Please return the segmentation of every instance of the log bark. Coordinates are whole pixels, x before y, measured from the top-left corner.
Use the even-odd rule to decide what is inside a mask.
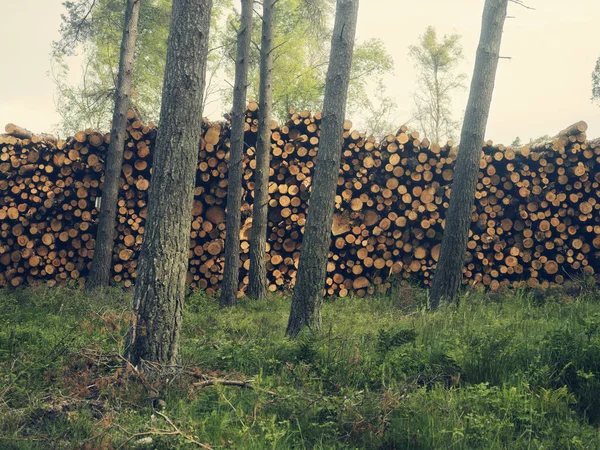
[[[133,316],[128,337],[127,354],[133,365],[140,366],[145,360],[167,365],[177,364],[179,355],[179,337],[181,328],[188,258],[194,189],[200,139],[202,128],[202,105],[205,82],[212,0],[173,0],[161,112],[161,125],[157,139],[145,234],[138,264],[137,279],[135,287]]]
[[[138,22],[141,0],[128,0],[126,10],[120,53],[120,58],[118,78],[111,132],[111,139],[106,160],[101,205],[96,240],[96,246],[91,271],[86,283],[86,291],[108,287],[111,274],[117,211],[117,203],[119,195],[119,184],[123,160],[123,155],[127,129],[127,117],[130,104],[134,63],[134,54],[137,35]]]
[[[231,142],[229,163],[227,205],[225,249],[223,279],[221,290],[220,302],[221,306],[230,306],[236,303],[239,289],[240,241],[242,195],[243,194],[242,181],[244,150],[244,135],[250,49],[252,30],[252,20],[254,0],[242,0],[241,22],[238,34],[233,106],[230,143]]]
[[[264,298],[267,292],[266,247],[268,218],[269,182],[271,143],[272,89],[272,80],[274,37],[274,25],[275,5],[278,0],[264,0],[263,5],[263,16],[261,46],[259,108],[258,139],[256,154],[256,166],[254,176],[254,182],[253,221],[250,244],[250,266],[248,292],[249,296],[256,299]]]
[[[335,203],[336,186],[338,178],[343,140],[345,115],[359,5],[359,0],[337,0],[336,14],[331,46],[331,50],[326,82],[322,120],[321,142],[317,158],[309,209],[302,246],[296,285],[293,295],[291,310],[286,333],[289,337],[296,337],[305,326],[312,330],[321,329],[321,308],[327,268],[327,261]]]
[[[484,7],[480,40],[477,51],[475,66],[466,112],[461,134],[461,142],[454,173],[454,178],[439,261],[436,270],[430,296],[430,305],[432,309],[437,308],[442,300],[453,300],[460,288],[473,206],[481,155],[481,149],[484,138],[494,87],[504,24],[507,11],[508,0],[486,0]]]
[[[6,133],[20,139],[30,139],[33,137],[33,133],[30,131],[16,125],[12,123],[10,123],[5,126],[5,129]]]
[[[549,148],[533,151],[527,147],[514,149],[486,142],[481,157],[462,285],[479,286],[489,290],[558,285],[581,273],[592,275],[600,272],[600,206],[595,192],[600,188],[600,140],[581,142],[581,132],[561,150]],[[386,292],[392,283],[431,285],[440,250],[456,151],[448,146],[441,147],[419,139],[417,132],[408,133],[405,126],[379,143],[345,124],[344,138],[326,279],[326,296],[366,296]],[[50,286],[85,282],[94,256],[98,199],[103,178],[103,164],[111,135],[87,129],[66,141],[38,134],[26,139],[0,133],[0,287],[22,287],[42,280]],[[291,290],[295,283],[309,197],[320,140],[321,114],[291,111],[289,120],[273,131],[268,236],[267,271],[269,291]],[[199,151],[189,247],[188,287],[216,295],[222,281],[229,138],[229,124],[203,122],[204,145]],[[134,285],[145,225],[157,128],[152,124],[143,125],[130,110],[122,173],[111,281],[128,288]],[[257,138],[258,104],[250,101],[245,121],[247,147],[244,156],[243,186],[246,192],[253,191],[254,144]],[[248,276],[251,199],[246,197],[242,205],[240,291],[246,291]]]

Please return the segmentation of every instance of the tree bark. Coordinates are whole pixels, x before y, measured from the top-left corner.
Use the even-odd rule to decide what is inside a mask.
[[[261,46],[259,108],[258,140],[256,155],[256,167],[254,177],[254,191],[252,225],[249,254],[250,262],[248,294],[251,298],[260,299],[266,295],[267,290],[266,267],[266,247],[269,195],[268,190],[270,166],[271,140],[272,94],[272,80],[274,37],[274,21],[275,5],[278,0],[263,0],[263,16]]]
[[[494,87],[504,23],[506,17],[508,0],[485,0],[480,40],[477,51],[475,66],[466,112],[461,134],[460,146],[455,169],[450,202],[447,214],[439,262],[438,262],[430,295],[430,307],[435,310],[442,301],[451,301],[456,297],[461,285],[463,268],[472,216],[472,210],[482,148]]]
[[[359,0],[337,0],[335,23],[333,32],[329,65],[327,74],[322,119],[321,139],[314,174],[307,221],[304,234],[298,272],[286,334],[294,338],[305,326],[315,331],[321,328],[321,308],[326,275],[326,270],[335,202],[335,196],[340,164],[348,89],[350,78],[359,4]]]
[[[186,279],[194,187],[202,125],[202,113],[201,109],[205,79],[212,0],[173,0],[161,112],[161,119],[153,161],[152,188],[149,197],[149,205],[134,294],[134,311],[128,338],[127,355],[132,364],[139,366],[144,360],[168,365],[177,363],[179,351],[179,339],[186,286]]]
[[[440,132],[441,124],[440,126],[441,118],[440,91],[439,86],[438,69],[436,64],[434,67],[435,92],[435,109],[436,107],[435,116],[435,132],[434,130],[435,138],[435,143],[440,145]]]
[[[242,180],[245,120],[250,48],[251,41],[253,8],[254,0],[241,0],[242,5],[240,29],[238,33],[236,65],[232,117],[228,182],[225,251],[224,269],[220,300],[221,306],[231,306],[237,302],[237,295],[239,288],[240,238],[242,194]]]
[[[128,0],[126,10],[120,53],[119,69],[110,141],[105,168],[102,196],[93,262],[91,271],[86,283],[86,291],[108,287],[112,268],[112,257],[114,244],[119,185],[126,134],[127,114],[130,104],[130,97],[132,86],[132,78],[134,63],[134,53],[137,34],[138,22],[141,0]]]

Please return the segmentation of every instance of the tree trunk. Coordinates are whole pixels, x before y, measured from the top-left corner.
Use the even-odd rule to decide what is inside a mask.
[[[116,221],[117,205],[119,193],[119,184],[122,165],[127,123],[127,113],[129,108],[132,85],[132,77],[134,62],[134,53],[137,34],[138,22],[141,0],[128,0],[126,10],[121,47],[117,89],[116,88],[114,111],[112,122],[111,136],[105,168],[101,205],[92,268],[86,283],[86,290],[91,291],[95,289],[108,287],[111,273]]]
[[[134,297],[134,312],[128,339],[127,355],[132,364],[139,366],[144,361],[152,361],[160,364],[171,365],[177,362],[179,350],[179,336],[181,327],[187,268],[193,197],[202,125],[202,113],[201,109],[205,79],[212,0],[173,0],[164,84],[162,97],[161,118],[154,157],[152,181],[144,238],[140,255]]]
[[[254,0],[242,0],[241,24],[238,34],[235,81],[232,117],[228,182],[225,251],[224,269],[220,300],[221,307],[236,304],[239,285],[241,209],[242,201],[242,179],[245,119],[250,47],[251,41],[253,8]]]
[[[266,246],[269,196],[268,189],[270,166],[271,137],[272,95],[272,78],[275,4],[279,0],[263,0],[263,15],[261,49],[260,77],[258,140],[257,144],[254,194],[253,204],[252,227],[249,252],[250,260],[248,295],[253,298],[260,299],[266,295],[267,288],[266,271]]]
[[[435,93],[435,121],[434,119],[435,127],[434,133],[435,137],[435,143],[440,145],[441,123],[440,125],[441,119],[441,106],[440,102],[441,102],[439,85],[438,70],[437,65],[435,65],[434,68]]]
[[[295,337],[305,326],[313,330],[319,330],[321,323],[321,307],[326,275],[326,270],[335,203],[335,196],[339,171],[343,138],[343,130],[353,53],[359,4],[359,0],[337,0],[335,22],[332,39],[329,65],[327,74],[322,119],[321,139],[314,174],[307,221],[304,234],[297,278],[288,325],[286,332],[288,336]]]
[[[506,16],[508,0],[485,0],[481,33],[467,108],[461,134],[460,146],[455,169],[450,202],[447,214],[439,262],[438,262],[430,295],[430,305],[432,309],[437,308],[441,300],[450,301],[454,299],[460,288],[470,226],[472,218],[472,211],[482,148],[491,103],[499,57],[503,28]]]

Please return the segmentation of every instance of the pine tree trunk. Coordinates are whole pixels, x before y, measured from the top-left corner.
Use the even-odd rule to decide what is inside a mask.
[[[432,309],[437,308],[441,301],[451,301],[456,297],[461,285],[471,219],[482,148],[492,97],[499,57],[503,28],[506,16],[508,0],[486,0],[484,8],[481,33],[466,112],[461,134],[460,146],[454,173],[454,177],[439,261],[437,265],[432,288],[430,292],[430,305]]]
[[[111,273],[116,221],[117,206],[119,191],[119,184],[122,165],[127,122],[127,114],[130,104],[130,97],[132,86],[132,77],[134,62],[134,53],[137,34],[138,22],[141,0],[128,0],[126,9],[122,40],[121,44],[119,69],[111,133],[111,138],[105,167],[102,197],[92,268],[86,283],[86,291],[108,287]]]
[[[127,354],[130,361],[139,367],[144,360],[166,365],[174,364],[178,361],[179,339],[186,288],[185,284],[188,262],[189,233],[191,224],[193,196],[202,123],[202,113],[201,109],[205,79],[212,0],[173,0],[159,129],[155,150],[151,189],[144,238],[140,255],[134,297],[134,312],[128,339]]]
[[[266,246],[269,196],[268,189],[270,165],[271,141],[272,91],[272,78],[275,4],[279,0],[263,0],[263,16],[261,45],[259,110],[258,139],[256,155],[256,167],[254,175],[254,191],[252,225],[249,253],[250,262],[248,294],[251,298],[260,299],[266,295],[267,290],[266,267]]]
[[[435,138],[435,143],[440,145],[441,125],[441,106],[440,101],[441,103],[439,84],[438,71],[437,64],[434,67],[434,73],[435,95],[435,118],[434,122],[435,126],[434,134]]]
[[[224,269],[220,300],[221,306],[229,306],[236,303],[239,286],[240,241],[242,191],[242,170],[244,143],[244,132],[248,78],[250,46],[251,42],[253,8],[254,0],[241,0],[242,7],[240,28],[238,34],[233,106],[232,114],[231,141],[228,180],[227,209]]]
[[[343,130],[353,53],[359,4],[359,0],[337,0],[335,22],[332,39],[329,65],[327,74],[322,119],[321,139],[316,163],[308,214],[302,246],[296,285],[293,295],[291,311],[286,332],[288,336],[295,337],[305,327],[315,330],[319,330],[321,323],[321,308],[326,275],[326,270],[335,202],[335,196],[339,171],[343,139]]]

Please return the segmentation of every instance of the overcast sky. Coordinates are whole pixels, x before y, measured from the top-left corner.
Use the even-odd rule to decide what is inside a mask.
[[[554,134],[578,120],[584,120],[589,124],[588,136],[600,138],[600,107],[590,103],[591,73],[600,54],[600,33],[597,26],[600,18],[600,0],[525,0],[535,11],[510,4],[509,14],[516,17],[506,22],[501,54],[513,59],[500,61],[486,137],[496,142],[509,143],[518,135],[524,141],[546,134]],[[4,51],[3,64],[0,70],[0,126],[13,122],[37,132],[51,131],[59,119],[54,106],[54,85],[48,77],[50,45],[57,38],[63,0],[0,0],[0,42]],[[415,85],[415,71],[407,56],[409,45],[414,44],[429,24],[435,26],[440,34],[461,34],[466,60],[460,69],[471,77],[480,29],[483,0],[361,0],[357,39],[379,38],[384,41],[395,62],[395,74],[386,79],[389,93],[399,105],[397,120],[399,125],[411,117],[411,93]],[[455,113],[460,116],[464,111],[468,92],[455,96]]]

